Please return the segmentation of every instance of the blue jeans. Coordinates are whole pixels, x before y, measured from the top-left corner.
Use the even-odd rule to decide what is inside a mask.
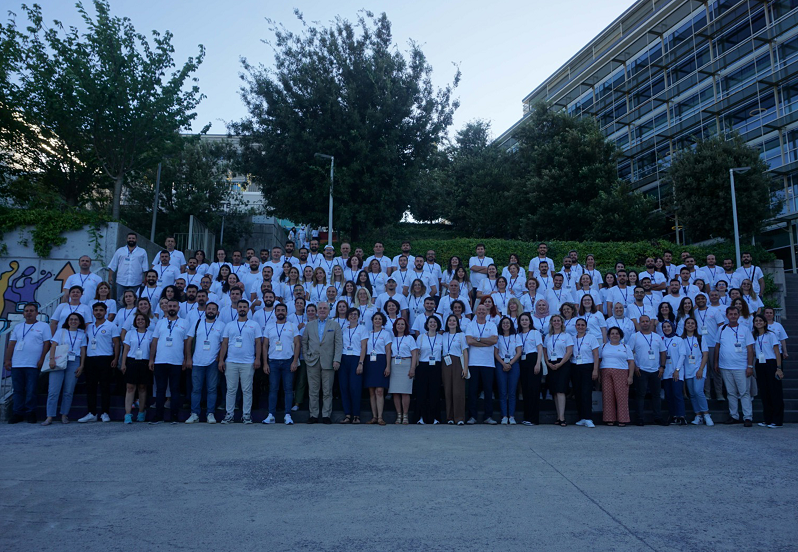
[[[285,407],[286,412],[289,412],[293,404],[293,374],[290,369],[293,359],[269,359],[270,374],[269,375],[269,405],[268,410],[271,415],[275,415],[276,411],[278,393],[281,380],[284,393]]]
[[[516,409],[516,396],[518,384],[520,376],[520,367],[518,361],[511,365],[510,371],[505,372],[500,364],[496,363],[496,376],[499,390],[500,408],[502,417],[514,416]]]
[[[704,412],[708,412],[708,404],[704,392],[705,380],[709,374],[705,372],[704,378],[700,380],[696,378],[690,378],[685,381],[693,409],[696,414]]]
[[[80,359],[72,361],[68,361],[66,369],[55,371],[49,373],[49,383],[46,411],[47,417],[55,417],[57,413],[57,408],[59,399],[62,395],[61,415],[68,415],[70,410],[77,378],[75,374],[80,364]]]
[[[216,407],[218,376],[218,359],[207,366],[193,366],[191,381],[192,385],[191,396],[191,412],[200,416],[201,410],[201,404],[203,385],[207,385],[207,399],[206,410],[207,414],[213,413]]]
[[[360,357],[353,355],[343,355],[339,372],[339,382],[341,394],[343,410],[345,415],[356,416],[360,416],[362,392],[362,373],[358,376],[357,370]]]
[[[661,380],[663,383],[670,417],[685,417],[685,407],[683,393],[684,380],[675,381],[671,378]],[[657,391],[652,390],[652,393]]]
[[[10,369],[13,388],[13,410],[15,415],[22,415],[35,413],[36,405],[36,389],[39,372],[38,368],[14,368]]]

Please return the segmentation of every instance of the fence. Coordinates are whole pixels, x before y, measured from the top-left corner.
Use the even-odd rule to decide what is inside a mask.
[[[175,233],[176,249],[184,252],[188,258],[194,254],[196,250],[201,249],[205,252],[208,259],[212,259],[215,252],[216,238],[215,234],[209,230],[205,224],[193,215],[190,215],[189,224],[189,231],[186,233]]]

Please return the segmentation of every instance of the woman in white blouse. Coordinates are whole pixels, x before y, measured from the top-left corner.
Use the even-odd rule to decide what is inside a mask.
[[[565,331],[563,316],[554,314],[549,321],[549,333],[544,340],[545,359],[548,370],[546,380],[549,391],[554,396],[557,415],[555,424],[563,427],[567,425],[565,418],[565,409],[566,395],[570,373],[570,360],[573,353],[573,337]]]
[[[440,323],[437,317],[431,315],[424,324],[425,333],[420,334],[416,339],[416,346],[418,354],[418,360],[415,371],[415,393],[419,419],[417,423],[422,424],[439,424],[438,417],[440,413],[439,397],[442,380],[442,356],[444,336],[439,335]]]
[[[389,392],[393,397],[394,404],[397,414],[396,424],[408,425],[409,421],[409,412],[410,398],[413,391],[413,378],[415,377],[416,365],[418,361],[418,348],[415,340],[410,333],[407,321],[400,317],[393,324],[392,330],[393,334],[391,349],[392,353]]]
[[[519,360],[522,354],[522,347],[516,331],[515,324],[509,317],[505,316],[501,319],[498,329],[498,341],[494,348],[494,356],[496,367],[496,376],[499,392],[500,408],[502,416],[501,425],[515,425],[516,421],[514,415],[516,407],[516,393],[520,376]]]
[[[600,356],[600,374],[602,386],[603,419],[606,425],[613,426],[617,423],[619,427],[625,427],[630,421],[628,404],[629,386],[633,383],[634,369],[632,350],[623,343],[623,331],[616,326],[608,330],[608,342],[601,347]]]
[[[390,331],[385,329],[387,318],[382,312],[375,312],[372,316],[372,329],[367,339],[367,349],[368,359],[366,366],[364,381],[364,386],[369,389],[370,400],[373,418],[366,424],[378,424],[383,426],[387,423],[383,420],[384,398],[384,390],[389,387],[389,379],[391,371],[390,359],[393,337]]]
[[[368,331],[359,322],[360,315],[358,309],[350,308],[347,313],[347,325],[342,328],[343,353],[339,372],[341,396],[345,416],[341,424],[360,424],[360,415],[363,371],[367,348]]]
[[[49,372],[48,393],[46,408],[47,419],[41,424],[46,426],[51,424],[53,419],[56,415],[59,398],[61,398],[61,420],[64,424],[69,423],[69,413],[77,380],[83,370],[86,356],[87,340],[85,329],[85,322],[81,314],[73,313],[68,315],[61,328],[56,331],[51,340],[50,369],[55,368],[55,350],[58,345],[68,345],[67,364],[65,370],[54,370]]]

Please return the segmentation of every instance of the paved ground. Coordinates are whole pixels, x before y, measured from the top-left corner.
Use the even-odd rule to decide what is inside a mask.
[[[118,423],[83,426],[73,423],[68,426],[0,425],[0,551],[94,551],[166,549],[191,551],[274,550],[354,551],[359,550],[795,550],[798,542],[798,426],[776,430],[740,427],[662,428],[497,427],[257,426],[124,426]]]

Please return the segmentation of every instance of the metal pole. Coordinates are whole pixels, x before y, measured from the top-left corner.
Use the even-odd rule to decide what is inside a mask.
[[[219,242],[220,247],[223,247],[224,228],[225,222],[225,216],[223,215],[221,227],[220,238],[220,244]],[[215,251],[214,254],[215,256]]]
[[[150,241],[155,242],[155,237],[156,221],[159,202],[160,174],[161,176],[161,162],[158,165],[157,171],[155,188],[153,209],[151,231],[150,237]]]
[[[190,254],[193,250],[193,236],[194,216],[190,214],[189,227],[188,243],[187,248]]]
[[[334,175],[334,156],[331,156],[330,181],[329,207],[328,220],[328,245],[332,246],[333,238],[333,197]]]
[[[734,169],[730,169],[729,174],[730,174],[731,192],[732,205],[733,217],[734,233],[736,257],[736,262],[738,267],[741,266],[741,261],[740,244],[738,222],[734,175]]]

